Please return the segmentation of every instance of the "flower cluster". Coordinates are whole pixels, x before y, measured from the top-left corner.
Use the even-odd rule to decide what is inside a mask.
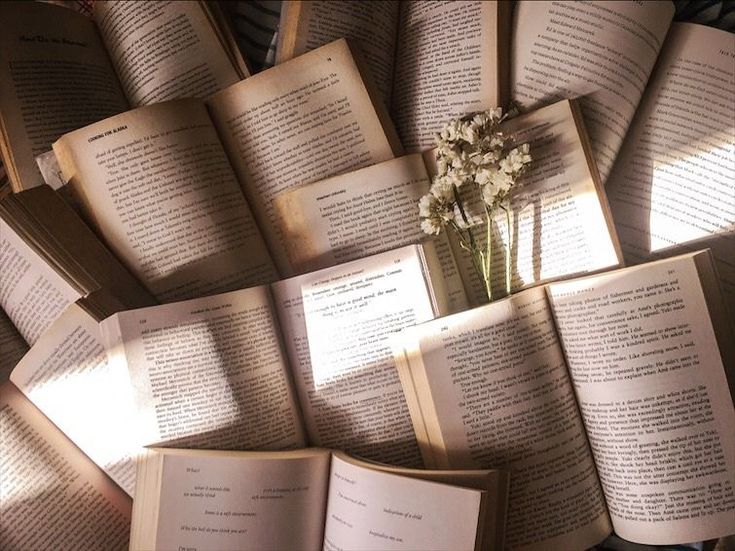
[[[505,211],[508,236],[505,266],[506,295],[511,292],[511,214],[508,206],[510,193],[517,184],[519,178],[531,161],[529,144],[523,144],[513,148],[511,137],[499,129],[506,117],[499,108],[465,116],[445,125],[436,137],[437,151],[436,161],[437,171],[428,194],[424,195],[419,202],[419,213],[422,231],[431,235],[437,235],[446,227],[450,227],[458,237],[460,245],[471,254],[475,269],[482,280],[489,300],[493,300],[492,277],[492,225],[494,212],[498,209]],[[485,246],[479,246],[470,226],[482,223],[483,214],[486,227]]]
[[[511,190],[526,167],[531,161],[528,143],[509,149],[511,138],[498,128],[505,117],[499,108],[463,117],[446,124],[436,137],[437,153],[436,164],[438,168],[429,193],[421,198],[419,205],[422,230],[429,234],[439,234],[444,227],[454,224],[461,228],[467,227],[468,221],[461,204],[459,189],[466,184],[476,185],[485,204],[491,210],[501,205],[508,197]]]

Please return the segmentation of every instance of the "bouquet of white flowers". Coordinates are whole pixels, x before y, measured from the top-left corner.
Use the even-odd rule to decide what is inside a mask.
[[[509,239],[506,251],[506,293],[510,294],[510,279],[511,229],[509,199],[517,184],[519,178],[531,161],[529,143],[511,147],[511,137],[500,130],[499,126],[507,117],[500,108],[492,110],[464,116],[447,124],[436,137],[437,151],[437,173],[434,177],[429,193],[420,199],[419,208],[422,230],[428,234],[437,235],[446,227],[450,227],[458,237],[460,245],[471,254],[475,269],[485,284],[485,288],[489,301],[493,300],[491,283],[492,219],[498,208],[505,211]],[[482,199],[487,235],[487,244],[484,249],[479,247],[470,229],[477,221],[468,214],[468,205],[463,204],[463,198],[474,194],[460,193],[461,186],[475,186]]]

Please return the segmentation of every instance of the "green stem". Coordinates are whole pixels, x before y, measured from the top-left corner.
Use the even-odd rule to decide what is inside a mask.
[[[465,235],[465,233],[453,220],[450,224],[453,230],[458,237],[460,246],[469,253],[475,270],[479,277],[484,280],[484,260],[481,251],[478,251],[476,246],[473,246]],[[468,229],[466,231],[469,237],[472,238],[472,234]]]
[[[506,223],[508,235],[508,243],[506,248],[505,271],[505,278],[506,294],[511,295],[511,268],[512,238],[512,234],[510,210],[501,204],[501,208],[505,211],[506,217]]]
[[[466,241],[463,247],[470,252],[473,261],[473,265],[478,275],[483,281],[488,299],[492,302],[492,290],[490,278],[490,254],[487,259],[478,246],[471,230],[469,221],[464,209],[457,187],[453,184],[453,191],[456,202],[466,229],[469,248]],[[461,229],[455,222],[452,222],[453,227],[460,236],[461,241],[465,241]],[[490,241],[487,246],[490,247]]]
[[[491,303],[493,299],[492,296],[492,210],[485,203],[484,206],[486,217],[486,263],[485,282],[486,292],[489,300]]]

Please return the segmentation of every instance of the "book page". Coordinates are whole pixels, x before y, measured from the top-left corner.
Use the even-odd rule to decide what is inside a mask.
[[[407,355],[409,364],[400,374],[406,393],[414,396],[418,403],[412,414],[418,433],[426,435],[420,442],[425,457],[432,468],[503,468],[511,472],[508,518],[506,526],[506,546],[516,549],[549,549],[584,548],[600,542],[611,530],[603,496],[563,355],[543,288],[533,288],[498,302],[407,329],[396,337]]]
[[[637,263],[653,258],[709,247],[713,253],[730,311],[735,314],[735,171],[733,136],[735,132],[735,44],[731,33],[694,24],[673,23],[649,86],[608,183],[608,193],[622,247],[627,261]]]
[[[0,386],[0,433],[3,439],[3,452],[0,456],[0,508],[2,515],[0,526],[0,547],[4,549],[53,549],[73,551],[85,549],[127,550],[132,500],[122,491],[29,402],[9,381]]]
[[[237,82],[244,77],[233,64],[201,2],[174,2],[160,1],[136,2],[117,0],[95,2],[94,16],[122,86],[132,106],[141,106],[173,99],[193,97],[205,98]]]
[[[648,544],[664,544],[711,539],[735,532],[735,412],[726,377],[724,366],[693,257],[689,255],[548,287],[581,410],[616,533],[627,540]]]
[[[75,304],[71,304],[33,346],[13,372],[10,379],[29,400],[93,461],[132,497],[135,481],[134,456],[142,449],[134,421],[136,413],[129,376],[123,366],[108,363],[98,322]]]
[[[401,150],[382,105],[373,105],[347,42],[340,40],[258,74],[214,96],[208,103],[211,113],[237,175],[282,276],[291,274],[272,206],[272,198],[279,192],[392,158]]]
[[[329,483],[330,453],[326,450],[309,450],[268,454],[248,453],[224,453],[216,455],[206,452],[160,450],[152,452],[160,455],[160,499],[158,503],[158,521],[155,549],[185,549],[250,550],[321,549],[327,489]]]
[[[282,281],[272,285],[285,342],[310,442],[315,445],[341,449],[360,456],[397,465],[418,466],[421,461],[408,411],[388,343],[389,334],[403,327],[434,318],[434,309],[418,246],[404,248]]]
[[[5,312],[0,307],[0,384],[8,380],[11,372],[16,365],[30,348]]]
[[[602,180],[606,181],[647,83],[675,10],[673,3],[646,0],[635,2],[620,1],[572,2],[518,2],[514,17],[511,65],[511,97],[525,109],[533,109],[565,98],[569,99],[581,96],[581,106]]]
[[[5,197],[0,202],[0,215],[34,250],[38,251],[44,261],[73,286],[88,300],[104,292],[114,297],[126,307],[137,307],[155,304],[154,299],[100,240],[69,203],[65,200],[67,196],[55,191],[50,186],[41,186]]]
[[[2,24],[0,43],[0,116],[2,131],[2,151],[7,171],[16,192],[43,184],[43,180],[34,158],[49,150],[53,141],[68,132],[126,110],[128,105],[93,22],[70,9],[39,2],[1,2],[0,7],[0,20]]]
[[[430,182],[421,155],[415,154],[394,159],[281,193],[274,198],[274,206],[291,264],[298,273],[317,270],[430,239],[421,229],[417,209],[420,198],[429,191]],[[440,260],[444,279],[449,289],[450,312],[458,311],[467,307],[466,293],[446,236],[432,238]]]
[[[53,145],[73,192],[80,198],[85,211],[111,249],[159,301],[171,301],[227,291],[274,280],[277,274],[204,105],[193,99],[162,103],[137,109],[68,134]]]
[[[385,106],[389,106],[393,81],[394,61],[399,23],[399,2],[392,0],[377,2],[345,2],[329,0],[309,0],[307,1],[283,1],[281,9],[281,20],[278,33],[277,63],[281,63],[302,54],[341,38],[347,38],[358,47],[365,61],[367,73],[364,77],[372,82]]]
[[[607,202],[594,161],[590,156],[590,145],[576,104],[562,101],[507,121],[502,130],[512,135],[515,143],[529,143],[532,160],[528,170],[517,183],[518,190],[513,192],[510,203],[510,227],[505,212],[498,208],[493,221],[492,270],[493,291],[502,296],[505,292],[506,252],[511,247],[511,290],[517,290],[546,281],[621,266],[622,256]],[[474,269],[470,255],[454,240],[454,250],[470,301],[475,304],[487,302],[484,285]],[[479,213],[483,224],[472,230],[478,245],[484,249],[488,240],[483,206],[469,208]]]
[[[324,551],[333,551],[354,548],[379,551],[428,549],[454,551],[475,549],[481,513],[482,491],[381,472],[343,460],[338,456],[333,456],[330,469],[329,488],[324,535]]]
[[[0,280],[0,306],[29,345],[33,345],[46,328],[58,317],[67,306],[82,296],[78,289],[72,286],[46,263],[44,259],[19,236],[4,220],[0,218],[0,266],[2,273]]]
[[[180,447],[223,449],[281,449],[299,447],[305,444],[297,403],[292,391],[286,358],[281,349],[279,332],[267,287],[257,287],[208,297],[119,313],[103,322],[103,332],[113,360],[127,366],[134,386],[144,444],[166,443]]]
[[[484,1],[416,1],[402,3],[391,112],[404,148],[410,152],[418,152],[434,147],[434,134],[440,131],[444,124],[464,114],[504,106],[507,100],[507,81],[508,31],[510,23],[510,5],[504,2]]]
[[[416,469],[394,466],[383,463],[361,459],[349,456],[342,452],[336,451],[332,454],[349,463],[385,473],[391,473],[396,475],[468,488],[472,488],[486,492],[487,496],[483,509],[481,524],[479,549],[502,549],[505,541],[505,528],[507,513],[510,473],[503,470],[472,469],[456,470]]]

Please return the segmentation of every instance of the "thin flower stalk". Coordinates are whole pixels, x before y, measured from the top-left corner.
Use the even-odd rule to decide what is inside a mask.
[[[437,172],[433,178],[429,193],[422,197],[419,203],[419,214],[423,231],[428,234],[438,235],[447,227],[457,236],[461,247],[469,252],[476,272],[483,282],[488,300],[493,301],[492,277],[493,218],[498,209],[505,210],[508,242],[505,252],[505,292],[511,294],[512,237],[511,216],[509,205],[511,194],[518,186],[518,180],[532,160],[528,143],[514,146],[511,137],[500,129],[500,125],[508,117],[498,108],[491,110],[467,115],[446,124],[436,136],[437,154],[436,160]],[[480,197],[484,216],[481,223],[486,224],[486,247],[479,247],[471,226],[478,223],[475,215],[467,215],[475,204],[469,204],[461,192],[462,186],[474,186]]]

